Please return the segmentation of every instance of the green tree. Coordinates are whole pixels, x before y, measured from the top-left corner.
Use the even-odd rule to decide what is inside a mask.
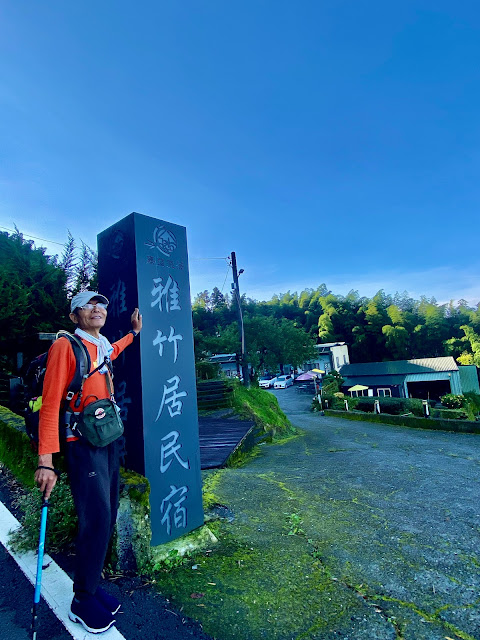
[[[211,302],[210,295],[208,290],[204,290],[204,291],[197,294],[194,299],[193,304],[194,307],[199,307],[203,308],[207,310],[211,310]]]
[[[464,324],[461,328],[464,332],[466,338],[470,344],[471,352],[464,352],[457,360],[462,364],[474,364],[478,367],[480,367],[480,336],[470,327]]]
[[[70,231],[68,231],[68,238],[65,244],[63,253],[59,265],[64,270],[66,277],[66,286],[67,294],[70,299],[73,296],[77,274],[76,270],[77,268],[76,245],[75,240]]]
[[[213,309],[217,309],[225,306],[226,305],[226,301],[225,297],[220,290],[216,287],[214,287],[210,300],[211,308]]]
[[[66,296],[66,273],[57,263],[56,259],[45,256],[45,248],[35,248],[33,242],[25,240],[18,230],[14,234],[0,233],[0,351],[5,367],[11,371],[15,368],[15,355],[17,351],[23,351],[25,344],[40,332],[52,332],[66,326],[69,308]]]
[[[75,281],[72,294],[74,295],[80,291],[89,289],[96,291],[98,287],[98,257],[96,253],[81,240],[81,246],[80,255],[74,267]]]

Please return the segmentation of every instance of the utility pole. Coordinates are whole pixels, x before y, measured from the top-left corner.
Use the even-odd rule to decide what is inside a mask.
[[[233,277],[232,290],[236,301],[239,318],[239,322],[241,339],[241,352],[240,363],[244,386],[249,387],[250,383],[248,367],[248,363],[246,361],[245,337],[243,317],[241,306],[241,301],[239,289],[238,277],[243,271],[243,269],[240,270],[240,274],[237,271],[236,255],[234,251],[231,254],[231,262]]]

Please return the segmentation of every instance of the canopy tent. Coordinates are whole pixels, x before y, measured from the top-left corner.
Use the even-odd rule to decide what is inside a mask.
[[[324,373],[324,372],[317,369],[313,369],[313,370],[308,371],[301,374],[296,378],[296,380],[301,381],[310,381],[316,379],[322,374]]]

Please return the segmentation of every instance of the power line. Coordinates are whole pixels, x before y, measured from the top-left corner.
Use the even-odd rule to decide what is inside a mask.
[[[18,232],[23,236],[25,236],[28,238],[39,240],[64,247],[65,245],[64,243],[60,243],[55,241],[42,238],[30,234],[26,234],[22,232]],[[207,257],[205,258],[189,258],[190,261],[195,261],[216,260],[228,260],[228,257]],[[0,229],[8,231],[12,233],[17,233],[17,230],[8,228],[0,225]]]
[[[223,293],[223,291],[229,272],[231,267],[230,263],[227,267],[227,271],[225,277],[224,282],[222,286],[221,293]]]
[[[228,257],[212,257],[210,258],[189,258],[190,261],[195,261],[212,260],[228,260]]]
[[[1,226],[0,227],[0,228],[13,233],[20,233],[20,235],[25,236],[28,238],[39,240],[53,244],[57,244],[63,247],[65,246],[64,243],[60,243],[55,241],[49,240],[42,238],[37,237],[33,235],[27,234],[25,234],[16,230],[11,229]]]

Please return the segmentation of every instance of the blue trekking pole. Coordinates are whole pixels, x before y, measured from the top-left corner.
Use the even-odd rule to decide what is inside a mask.
[[[45,496],[45,492],[43,495],[41,513],[40,530],[38,551],[37,566],[36,579],[33,603],[32,612],[32,640],[36,640],[37,606],[40,601],[42,572],[46,532],[47,516],[49,503]]]

